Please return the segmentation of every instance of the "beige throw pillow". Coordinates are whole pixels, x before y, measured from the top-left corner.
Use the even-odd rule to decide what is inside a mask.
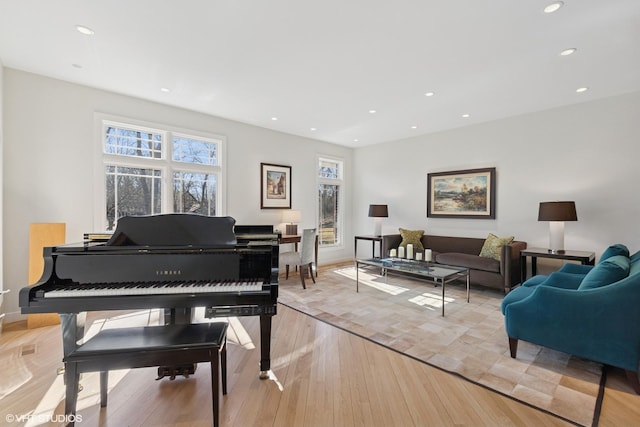
[[[402,228],[398,228],[402,238],[402,242],[400,244],[401,247],[406,247],[407,244],[412,244],[415,251],[421,251],[425,250],[422,244],[421,239],[424,233],[424,230],[407,230]]]
[[[500,260],[501,251],[501,247],[509,244],[514,240],[514,236],[504,237],[501,238],[490,233],[486,239],[480,252],[480,256],[495,259]]]

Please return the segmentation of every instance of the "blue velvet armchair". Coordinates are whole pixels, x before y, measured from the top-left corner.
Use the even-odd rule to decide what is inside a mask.
[[[638,378],[638,368],[640,360],[640,273],[640,251],[630,257],[623,245],[613,245],[625,249],[621,254],[609,256],[613,252],[608,249],[595,267],[566,264],[562,269],[547,276],[534,276],[505,296],[502,302],[502,310],[509,342],[511,357],[516,358],[518,340],[523,340],[604,364],[624,369],[631,386],[640,395],[640,382]]]

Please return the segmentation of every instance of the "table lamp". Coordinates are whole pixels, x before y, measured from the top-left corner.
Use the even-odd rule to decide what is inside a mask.
[[[374,236],[381,236],[382,218],[388,217],[388,206],[379,204],[370,204],[369,209],[368,216],[374,218],[375,222]]]
[[[577,221],[577,215],[574,201],[555,201],[553,202],[540,202],[539,206],[538,221],[549,221],[549,247],[548,249],[550,253],[564,253],[564,221]]]
[[[301,220],[301,210],[285,210],[283,213],[282,220],[286,225],[286,232],[285,230],[286,235],[297,235],[297,225]]]

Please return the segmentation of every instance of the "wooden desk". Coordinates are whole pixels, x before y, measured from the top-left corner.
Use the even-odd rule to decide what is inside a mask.
[[[298,245],[301,241],[301,235],[280,235],[279,244],[294,244],[295,248],[295,251],[298,251]],[[315,262],[315,274],[318,278],[318,251],[319,243],[318,236],[316,233],[315,238],[314,256]]]
[[[537,258],[547,258],[567,260],[579,261],[584,265],[594,265],[595,261],[595,253],[593,252],[567,250],[560,253],[555,253],[551,252],[547,249],[539,248],[528,248],[520,252],[521,260],[521,284],[526,280],[526,271],[527,269],[526,258],[531,256],[531,264],[532,276],[537,275]]]

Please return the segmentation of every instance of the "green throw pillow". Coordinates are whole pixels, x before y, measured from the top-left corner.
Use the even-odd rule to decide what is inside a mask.
[[[424,234],[424,230],[407,230],[402,228],[398,228],[402,238],[402,242],[400,244],[401,247],[406,247],[407,244],[412,244],[415,252],[419,252],[417,251],[423,252],[424,248],[422,244],[421,239]]]
[[[504,237],[501,238],[490,233],[486,239],[479,255],[482,257],[492,258],[493,259],[500,260],[501,251],[501,247],[509,244],[514,240],[514,236]]]

